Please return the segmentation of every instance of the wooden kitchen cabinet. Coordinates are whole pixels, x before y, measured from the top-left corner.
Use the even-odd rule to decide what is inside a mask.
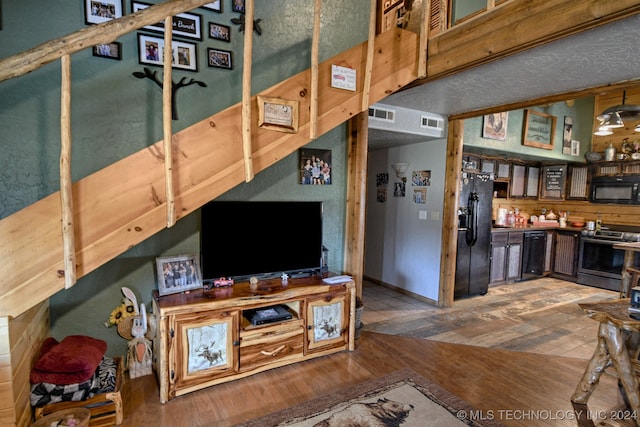
[[[508,181],[510,179],[511,165],[509,162],[503,161],[497,161],[496,168],[496,174],[495,179],[498,181],[502,180],[506,180]]]
[[[565,231],[557,230],[555,238],[554,261],[553,276],[563,279],[575,281],[577,274],[577,266],[579,247],[579,241],[580,233],[575,231]]]
[[[566,197],[568,201],[570,199],[575,200],[587,200],[589,196],[589,167],[585,165],[584,166],[568,165],[567,186],[567,190]]]
[[[526,165],[514,164],[512,166],[512,171],[510,187],[510,198],[520,198],[525,196],[526,187]]]
[[[283,280],[277,279],[260,281],[257,289],[252,290],[247,282],[237,283],[231,287],[160,296],[156,290],[153,295],[153,311],[158,327],[154,343],[154,367],[159,383],[161,403],[196,390],[255,374],[266,370],[341,351],[355,349],[355,285],[353,281],[331,285],[317,277]],[[256,325],[249,321],[249,313],[256,309],[267,308],[281,304],[291,315],[290,319]]]
[[[522,254],[524,235],[523,231],[493,232],[491,240],[490,283],[491,284],[520,280],[522,276]]]
[[[510,197],[515,198],[538,198],[538,193],[539,183],[540,167],[535,164],[513,164],[510,189]]]
[[[554,253],[556,232],[553,230],[548,230],[546,233],[545,256],[543,274],[547,275],[553,272]]]

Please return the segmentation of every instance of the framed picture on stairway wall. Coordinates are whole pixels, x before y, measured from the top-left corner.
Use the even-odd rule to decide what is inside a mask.
[[[202,16],[198,14],[184,12],[173,16],[172,29],[172,35],[175,37],[182,37],[202,41]],[[165,33],[165,26],[164,21],[155,24],[142,27],[146,30],[162,33]],[[149,3],[133,1],[132,4],[132,12],[137,12],[154,5]]]
[[[232,2],[232,11],[235,12],[241,13],[245,14],[245,0],[231,0]]]
[[[139,63],[153,65],[162,67],[164,64],[164,38],[138,33],[138,49]],[[197,49],[195,44],[181,41],[174,40],[172,43],[172,68],[193,71],[197,71]]]
[[[216,0],[216,1],[204,4],[201,8],[219,13],[222,13],[222,0]]]
[[[85,24],[98,24],[122,17],[124,8],[124,0],[85,0]]]

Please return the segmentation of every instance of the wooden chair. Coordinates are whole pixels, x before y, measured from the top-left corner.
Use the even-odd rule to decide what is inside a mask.
[[[640,277],[640,268],[632,267],[626,267],[626,272],[631,275],[630,279],[626,284],[623,279],[621,286],[619,298],[629,298],[631,289],[639,285]]]

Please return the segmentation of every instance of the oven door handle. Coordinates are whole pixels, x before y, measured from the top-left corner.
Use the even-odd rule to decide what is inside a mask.
[[[613,245],[618,243],[622,243],[622,241],[614,240],[603,239],[599,239],[587,237],[581,237],[581,240],[585,242],[600,244],[608,244]]]

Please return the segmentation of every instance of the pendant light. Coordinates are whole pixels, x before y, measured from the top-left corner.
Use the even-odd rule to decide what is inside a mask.
[[[598,129],[598,130],[594,132],[594,135],[601,136],[605,136],[612,135],[613,133],[613,131],[609,128],[605,127],[601,125]]]
[[[606,109],[599,115],[595,118],[601,122],[598,131],[594,132],[595,135],[609,135],[598,132],[603,132],[607,129],[621,128],[624,127],[623,117],[628,118],[635,118],[640,116],[640,105],[625,104],[626,96],[626,91],[623,92],[622,104],[611,107]],[[635,129],[639,129],[637,125]]]
[[[619,128],[625,127],[623,122],[618,111],[613,111],[608,113],[602,122],[600,126],[608,129]]]

